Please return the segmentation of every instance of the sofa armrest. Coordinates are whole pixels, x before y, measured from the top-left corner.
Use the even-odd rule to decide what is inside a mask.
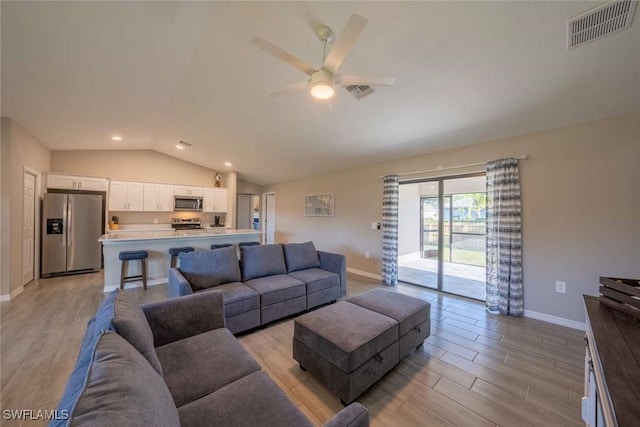
[[[177,268],[171,268],[169,272],[168,288],[167,289],[169,299],[187,295],[194,294],[190,284]]]
[[[368,427],[370,421],[368,411],[364,406],[357,402],[354,402],[339,412],[323,425],[323,427]]]
[[[142,305],[142,309],[153,333],[155,348],[163,345],[212,330],[225,327],[223,293],[217,289],[154,303]]]
[[[339,274],[340,278],[340,296],[342,297],[346,296],[347,287],[346,278],[346,257],[341,254],[327,252],[321,251],[317,251],[319,256],[320,264],[320,268]]]

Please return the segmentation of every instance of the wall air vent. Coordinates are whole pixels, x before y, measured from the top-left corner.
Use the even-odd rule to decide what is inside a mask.
[[[375,92],[371,86],[365,85],[348,85],[343,87],[355,97],[355,98],[359,100]]]
[[[637,0],[615,0],[571,19],[568,23],[568,48],[571,49],[601,38],[622,30],[629,28],[632,24],[633,16],[637,4]]]

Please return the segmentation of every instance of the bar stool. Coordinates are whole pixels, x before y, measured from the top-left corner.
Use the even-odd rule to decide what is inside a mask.
[[[239,247],[257,246],[261,244],[259,242],[251,241],[249,242],[241,242],[239,243]]]
[[[228,243],[223,243],[221,244],[212,244],[211,247],[212,251],[214,249],[218,249],[228,247],[234,246],[232,244]]]
[[[171,263],[170,261],[171,268],[175,268],[177,264],[177,258],[180,253],[186,253],[194,251],[194,247],[176,247],[172,248],[168,248],[170,249],[168,251],[171,256]]]
[[[143,287],[146,291],[147,287],[147,265],[148,251],[121,251],[119,254],[119,258],[122,262],[121,267],[121,272],[120,289],[124,289],[125,282],[135,280],[142,279],[143,283]],[[141,260],[142,274],[137,276],[126,276],[129,261],[133,261],[136,260]]]

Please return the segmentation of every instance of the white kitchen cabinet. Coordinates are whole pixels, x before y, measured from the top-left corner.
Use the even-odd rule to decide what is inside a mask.
[[[228,209],[228,205],[227,200],[228,192],[226,188],[203,188],[203,212],[220,213],[226,213]]]
[[[173,206],[174,186],[172,185],[149,183],[145,183],[143,193],[143,211],[168,212],[173,211]]]
[[[215,188],[215,193],[214,212],[222,212],[226,213],[228,209],[228,192],[226,188]]]
[[[109,195],[109,211],[143,211],[144,201],[144,187],[143,183],[139,182],[115,181],[111,181]]]
[[[174,185],[174,195],[179,196],[186,196],[203,197],[203,188],[201,187],[188,186]]]
[[[203,188],[203,212],[205,212],[209,213],[214,212],[215,200],[215,189],[213,188]]]
[[[91,191],[107,191],[108,185],[108,181],[106,178],[92,177],[72,176],[68,175],[48,174],[47,177],[47,188],[56,189],[84,190]]]

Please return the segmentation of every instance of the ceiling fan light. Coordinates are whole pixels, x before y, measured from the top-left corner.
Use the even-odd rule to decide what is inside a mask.
[[[311,95],[317,99],[329,99],[334,95],[333,74],[327,70],[321,69],[311,75],[310,80],[310,91]]]
[[[332,84],[325,82],[318,82],[313,84],[310,91],[311,95],[315,98],[320,99],[328,99],[333,96],[335,92]]]

